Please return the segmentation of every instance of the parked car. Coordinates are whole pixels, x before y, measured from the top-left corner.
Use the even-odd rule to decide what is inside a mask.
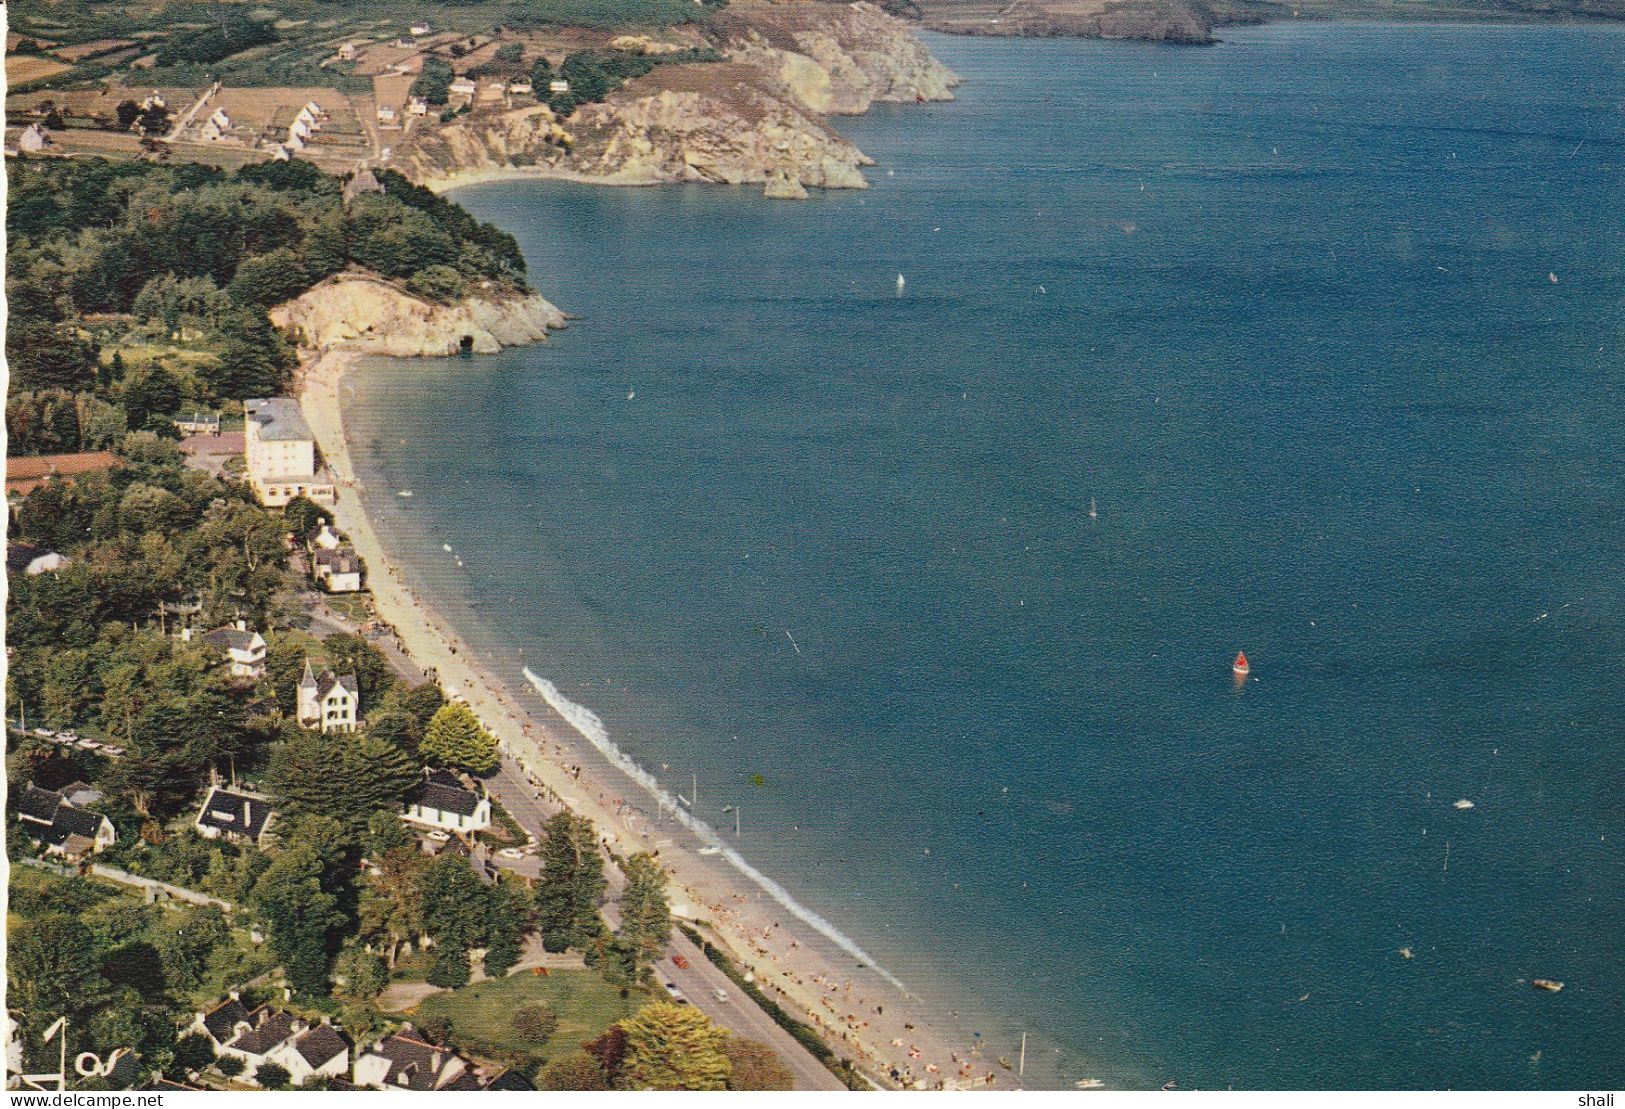
[[[503,858],[513,860],[518,860],[524,857],[525,852],[518,848],[511,847],[501,849],[496,853]]]
[[[726,991],[720,988],[712,989],[712,994],[718,1002],[725,1003],[729,1002],[729,996]]]
[[[672,981],[665,983],[665,989],[674,1002],[681,1005],[690,1004],[685,994]]]
[[[688,969],[690,964],[684,956],[680,955],[674,955],[672,960],[675,965],[682,969]]]
[[[39,737],[46,738],[54,738],[56,734],[54,730],[42,727],[33,729],[33,734]]]

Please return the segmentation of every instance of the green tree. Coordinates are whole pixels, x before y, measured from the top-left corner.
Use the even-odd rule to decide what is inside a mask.
[[[95,1007],[107,988],[99,972],[100,954],[89,928],[75,916],[59,913],[45,913],[11,928],[7,945],[8,1008],[17,1014],[28,1044],[36,1041],[39,1034],[60,1016],[74,1017]]]
[[[215,1061],[215,1052],[212,1042],[207,1035],[197,1032],[193,1032],[179,1038],[174,1047],[171,1067],[167,1068],[169,1076],[176,1080],[184,1080],[189,1073],[201,1071]]]
[[[290,1072],[283,1066],[274,1062],[267,1061],[260,1064],[254,1074],[254,1081],[263,1088],[269,1090],[283,1090],[289,1088],[291,1077]]]
[[[725,1090],[732,1072],[730,1060],[723,1050],[727,1035],[696,1007],[656,1001],[620,1023],[627,1037],[627,1052],[619,1083],[621,1088],[635,1090]]]
[[[550,950],[562,950],[563,946],[584,948],[604,930],[598,904],[607,885],[595,830],[590,820],[568,812],[560,812],[544,825],[542,850],[543,872],[538,883],[536,897],[538,921]]]
[[[358,944],[350,944],[341,952],[335,967],[336,974],[345,980],[343,991],[347,996],[366,1001],[376,998],[388,984],[389,969],[382,957]]]
[[[177,992],[190,992],[200,984],[216,948],[230,941],[230,927],[219,907],[210,905],[194,907],[177,914],[167,914],[155,943],[164,972],[166,985]]]
[[[216,1069],[222,1074],[229,1078],[234,1078],[242,1074],[245,1069],[245,1063],[240,1057],[231,1055],[219,1056],[215,1063]]]
[[[363,885],[358,909],[359,929],[362,938],[383,947],[389,968],[393,969],[403,946],[416,941],[424,933],[424,902],[421,893],[430,860],[417,849],[415,843],[392,848],[369,859],[377,869],[369,873]]]
[[[323,524],[331,524],[334,518],[333,513],[301,494],[290,500],[283,510],[283,515],[289,530],[301,538],[306,538],[317,532]]]
[[[621,926],[618,936],[631,949],[634,975],[660,958],[669,940],[672,924],[666,891],[667,877],[650,854],[638,853],[627,860],[625,869],[626,883],[620,898]]]
[[[443,766],[460,767],[476,774],[488,773],[497,767],[496,741],[481,725],[478,719],[467,705],[455,702],[444,706],[436,712],[425,731],[420,750],[425,757]]]
[[[524,882],[510,876],[505,876],[488,891],[487,933],[484,969],[488,976],[495,978],[504,976],[517,962],[521,954],[524,934],[533,926],[534,899]]]
[[[322,888],[323,860],[314,847],[300,842],[283,850],[255,884],[252,901],[270,927],[269,945],[285,970],[291,985],[301,993],[325,995],[330,932],[344,922],[335,897]]]
[[[722,1049],[732,1066],[727,1088],[738,1091],[794,1090],[794,1076],[769,1046],[761,1042],[741,1039],[731,1035],[726,1037]]]
[[[552,1091],[603,1091],[611,1088],[600,1062],[593,1056],[582,1050],[578,1050],[555,1058],[543,1066],[537,1076],[538,1089]]]
[[[357,735],[300,731],[274,751],[265,775],[268,787],[292,811],[325,815],[341,823],[350,837],[358,835],[375,812],[393,807],[419,779],[418,769],[404,752],[384,740],[365,733]]]

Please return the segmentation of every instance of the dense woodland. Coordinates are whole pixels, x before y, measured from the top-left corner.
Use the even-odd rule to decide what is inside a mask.
[[[214,406],[283,390],[295,360],[293,347],[267,320],[266,309],[349,267],[370,270],[430,299],[454,301],[475,281],[492,280],[522,288],[525,264],[513,237],[390,171],[378,172],[385,192],[360,194],[346,205],[340,181],[301,161],[263,163],[230,174],[204,166],[21,157],[9,160],[7,294],[11,308],[6,347],[12,375],[7,411],[13,454],[104,448],[130,429],[168,433],[172,413],[193,405]]]

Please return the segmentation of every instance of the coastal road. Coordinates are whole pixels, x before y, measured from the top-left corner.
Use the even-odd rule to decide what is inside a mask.
[[[844,1090],[845,1086],[800,1043],[783,1030],[754,1000],[743,994],[682,932],[674,929],[666,956],[653,967],[660,984],[673,983],[691,1003],[719,1025],[742,1038],[767,1044],[791,1072],[797,1090]],[[522,767],[511,756],[503,754],[497,772],[485,781],[491,794],[528,833],[539,840],[544,822],[562,808],[533,786]],[[357,635],[355,626],[323,605],[318,594],[306,597],[311,633],[324,636],[338,631]],[[372,641],[405,680],[414,684],[424,681],[424,674],[398,646],[392,636]],[[619,923],[617,899],[625,879],[614,863],[606,859],[609,901],[602,909],[612,928]],[[533,876],[537,860],[529,857],[511,869]],[[674,964],[672,956],[681,956],[690,965],[685,969]],[[508,864],[496,856],[490,861],[499,866]],[[718,1001],[716,991],[721,990],[729,1000]]]
[[[673,983],[691,1003],[718,1024],[742,1038],[767,1043],[791,1072],[797,1090],[845,1090],[843,1084],[750,998],[743,994],[682,932],[674,929],[666,956],[653,967],[660,984]],[[531,785],[522,768],[510,757],[504,756],[496,773],[486,781],[490,791],[527,832],[539,838],[542,823],[560,809]],[[618,868],[606,860],[607,894],[617,899],[625,880]],[[617,904],[612,900],[604,905],[604,914],[612,928],[619,923]],[[687,969],[676,966],[671,956],[682,956],[689,965]],[[728,1000],[718,1001],[716,991],[721,990]]]

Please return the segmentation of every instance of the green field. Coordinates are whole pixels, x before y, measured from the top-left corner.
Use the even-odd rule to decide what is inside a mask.
[[[433,995],[420,1004],[413,1019],[422,1024],[435,1017],[450,1020],[454,1042],[472,1053],[522,1054],[547,1059],[595,1037],[611,1024],[631,1014],[648,999],[644,991],[634,990],[629,998],[623,999],[618,988],[607,983],[595,970],[554,970],[545,977],[522,971],[507,978],[485,981],[453,991]],[[521,1007],[536,1004],[548,1005],[560,1018],[556,1032],[542,1044],[519,1038],[512,1029],[513,1016]]]

